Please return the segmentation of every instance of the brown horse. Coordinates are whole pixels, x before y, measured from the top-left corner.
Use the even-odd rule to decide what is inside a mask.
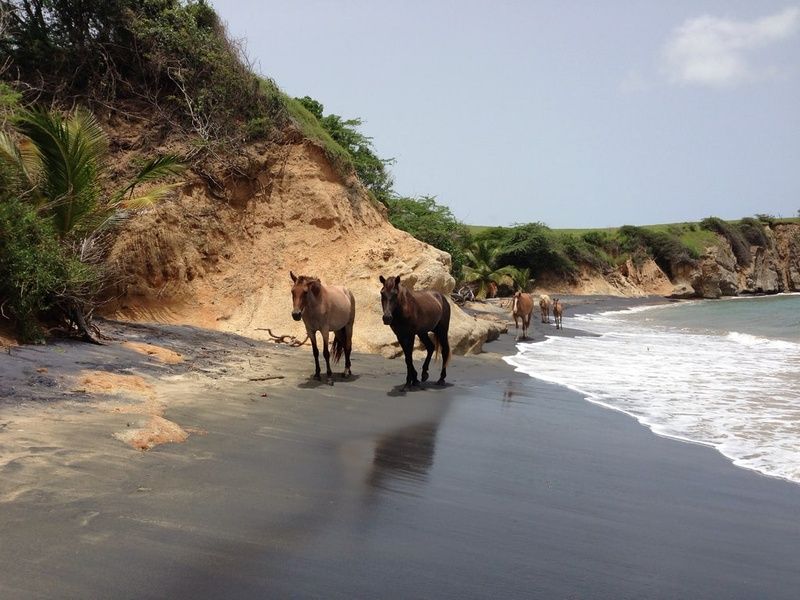
[[[522,336],[516,339],[527,339],[527,335],[534,306],[533,299],[530,294],[518,291],[514,294],[512,306],[512,314],[515,324],[515,329],[518,329],[518,318],[520,318],[522,323]]]
[[[557,329],[563,329],[562,323],[563,309],[563,305],[560,300],[556,298],[553,302],[553,306],[552,309],[555,322]]]
[[[320,331],[323,344],[323,353],[326,363],[328,384],[332,384],[331,376],[330,355],[328,345],[329,331],[335,332],[332,347],[335,362],[339,361],[343,352],[345,356],[345,369],[342,376],[347,377],[351,376],[351,360],[352,338],[355,315],[355,300],[353,295],[347,288],[340,286],[324,286],[317,277],[297,276],[290,271],[293,284],[291,292],[293,300],[292,318],[297,322],[302,318],[311,341],[316,370],[314,376],[317,380],[321,380],[320,373],[319,353],[315,332]]]
[[[442,369],[437,384],[444,385],[446,376],[446,369],[450,356],[448,333],[451,310],[448,301],[441,293],[433,291],[413,291],[400,284],[400,276],[386,278],[379,276],[380,281],[383,285],[381,292],[381,300],[383,311],[383,322],[393,330],[404,353],[407,370],[406,382],[402,389],[411,386],[418,386],[417,372],[413,365],[413,355],[414,337],[417,335],[428,352],[422,367],[422,382],[428,380],[428,369],[434,349],[441,349],[442,359]],[[435,344],[430,338],[427,332],[434,332]]]
[[[550,319],[549,317],[551,301],[549,296],[545,294],[541,294],[539,303],[541,318],[541,323],[549,323]]]

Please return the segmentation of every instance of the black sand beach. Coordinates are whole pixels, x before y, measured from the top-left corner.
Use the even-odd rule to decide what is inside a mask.
[[[488,356],[452,358],[447,387],[399,393],[405,370],[402,361],[359,355],[353,360],[354,379],[329,386],[307,379],[312,364],[309,348],[291,349],[255,344],[223,334],[204,333],[206,351],[179,367],[140,360],[131,371],[160,378],[166,417],[196,432],[183,444],[163,444],[148,452],[136,452],[109,435],[127,418],[55,397],[42,409],[46,386],[21,386],[39,364],[82,361],[97,369],[121,369],[134,357],[62,343],[44,348],[21,348],[0,359],[6,399],[0,405],[0,598],[796,598],[800,587],[800,486],[740,469],[712,449],[657,437],[625,415],[590,404],[574,392],[516,373],[497,356],[514,352],[513,333],[487,346]],[[141,329],[142,338],[190,354],[191,328]],[[596,299],[581,305],[586,311],[615,308],[635,302]],[[534,336],[563,334],[535,321]],[[75,358],[81,352],[99,353],[89,360]]]

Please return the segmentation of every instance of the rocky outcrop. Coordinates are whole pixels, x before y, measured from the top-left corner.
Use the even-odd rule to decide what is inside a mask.
[[[693,263],[685,262],[671,266],[672,278],[668,277],[651,258],[636,262],[629,259],[614,269],[602,273],[588,267],[582,268],[578,276],[572,281],[553,276],[541,276],[536,283],[536,292],[555,294],[600,294],[626,296],[662,295],[674,298],[717,298],[742,294],[769,294],[800,290],[800,223],[777,223],[770,227],[764,227],[768,242],[766,247],[751,246],[752,261],[746,265],[739,265],[729,243],[722,237],[717,237],[717,243],[706,248],[702,256]]]
[[[378,275],[400,275],[406,285],[449,293],[455,284],[450,272],[450,256],[396,229],[387,221],[383,207],[370,198],[357,182],[344,180],[331,166],[321,148],[307,142],[248,147],[235,172],[214,176],[222,184],[212,188],[202,179],[191,180],[176,198],[129,222],[112,249],[108,265],[119,279],[116,301],[108,308],[112,315],[123,319],[176,322],[239,333],[256,338],[268,338],[267,329],[278,335],[306,336],[302,324],[291,320],[290,273],[319,276],[324,282],[347,285],[356,297],[357,313],[354,334],[354,350],[395,355],[401,351],[391,330],[381,322]],[[498,335],[501,326],[469,317],[453,305],[451,344],[456,352],[479,352],[484,341]]]
[[[770,227],[765,227],[768,243],[766,247],[751,246],[752,261],[746,265],[738,264],[729,243],[720,236],[716,245],[709,247],[695,265],[681,265],[674,268],[676,288],[672,297],[691,297],[714,298],[744,294],[770,294],[800,290],[800,224],[790,223],[778,223]]]

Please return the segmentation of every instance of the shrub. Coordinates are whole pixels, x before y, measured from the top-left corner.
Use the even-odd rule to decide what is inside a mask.
[[[746,240],[750,245],[762,247],[766,248],[770,245],[768,236],[767,236],[763,221],[748,217],[741,219],[737,227]]]
[[[5,306],[4,313],[15,322],[22,341],[38,341],[44,336],[37,319],[53,306],[58,296],[71,287],[70,278],[76,269],[58,241],[55,231],[50,222],[39,217],[30,205],[14,197],[0,200],[0,304]]]
[[[564,250],[558,236],[548,227],[542,223],[531,223],[511,228],[503,241],[499,246],[498,262],[502,265],[510,265],[519,268],[530,268],[532,275],[537,277],[544,273],[549,272],[568,277],[574,277],[577,273],[577,266]]]
[[[51,0],[5,0],[0,7],[10,15],[1,48],[21,77],[57,100],[72,96],[107,102],[125,98],[147,99],[159,108],[166,108],[180,121],[188,125],[206,141],[223,136],[244,137],[249,120],[279,114],[283,107],[277,95],[263,88],[251,70],[238,45],[229,39],[219,18],[206,0],[88,0],[81,2],[55,2]]]
[[[702,220],[700,224],[702,228],[716,233],[728,241],[734,254],[737,263],[741,266],[745,266],[751,263],[752,257],[748,243],[740,231],[723,220],[716,217],[709,217]]]
[[[452,259],[452,267],[453,275],[457,280],[461,280],[465,259],[464,249],[470,242],[470,236],[465,226],[456,220],[448,207],[436,203],[435,198],[424,196],[419,198],[397,198],[389,199],[388,204],[389,219],[393,226],[409,233],[416,238],[450,254]]]
[[[663,231],[656,231],[642,227],[626,225],[617,230],[621,246],[625,251],[630,252],[635,264],[641,265],[641,253],[638,258],[636,253],[643,250],[649,254],[657,264],[670,278],[674,277],[674,268],[681,264],[693,264],[695,257],[692,252],[679,238],[676,234]]]

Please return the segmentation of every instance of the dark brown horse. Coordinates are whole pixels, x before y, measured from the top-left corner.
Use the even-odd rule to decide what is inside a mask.
[[[326,362],[328,383],[332,384],[331,376],[330,355],[328,347],[329,332],[334,331],[334,340],[332,346],[335,363],[345,354],[345,369],[343,376],[348,378],[351,374],[351,364],[350,357],[352,346],[352,338],[355,315],[355,301],[352,293],[345,287],[323,285],[317,277],[296,276],[290,270],[290,275],[293,282],[292,291],[293,305],[292,316],[297,322],[302,318],[311,341],[316,370],[315,378],[320,380],[319,352],[316,339],[316,332],[320,331],[323,344],[323,354]]]
[[[553,314],[555,322],[557,329],[563,329],[562,322],[563,311],[564,307],[560,300],[556,298],[553,302],[552,309]]]
[[[407,369],[406,383],[403,387],[420,385],[413,363],[413,355],[414,339],[417,335],[428,352],[422,367],[422,382],[428,380],[428,369],[434,349],[441,349],[442,359],[442,370],[437,384],[444,385],[446,376],[446,369],[450,356],[448,335],[451,310],[448,301],[441,293],[433,291],[413,291],[400,284],[400,276],[386,278],[380,276],[380,281],[383,285],[381,296],[384,324],[389,325],[395,334],[403,350]],[[428,332],[433,332],[435,342],[430,339]]]

